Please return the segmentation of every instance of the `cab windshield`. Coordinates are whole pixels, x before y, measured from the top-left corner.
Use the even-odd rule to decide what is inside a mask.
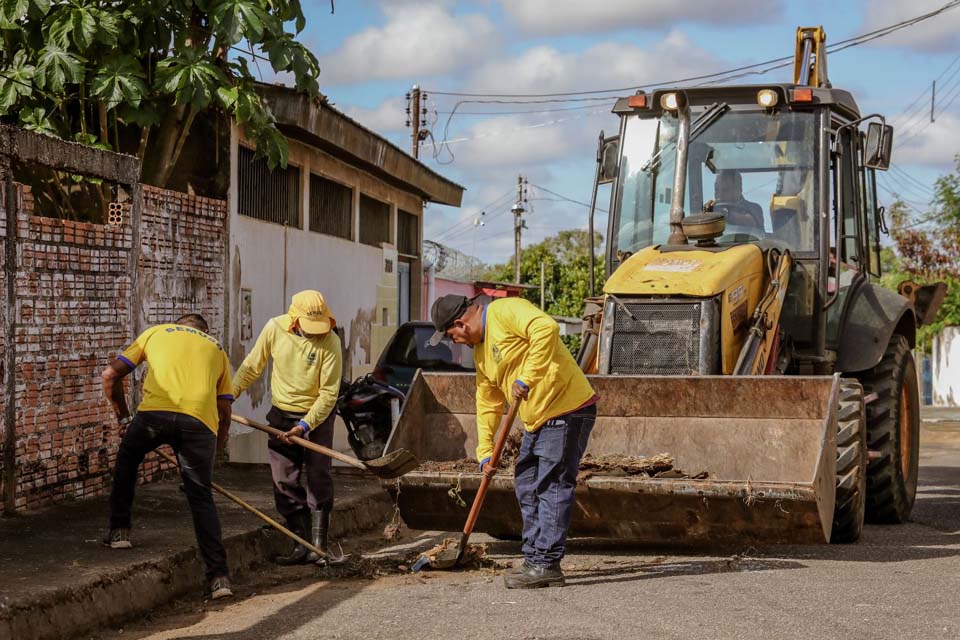
[[[687,167],[687,180],[684,209],[686,215],[711,210],[726,216],[726,231],[716,242],[727,245],[769,239],[796,252],[816,251],[815,187],[816,130],[814,113],[725,111],[718,117],[693,113]],[[651,245],[666,243],[669,235],[669,218],[675,169],[676,140],[679,120],[670,113],[657,118],[629,116],[621,143],[618,217],[614,222],[611,248],[616,256],[637,251]]]

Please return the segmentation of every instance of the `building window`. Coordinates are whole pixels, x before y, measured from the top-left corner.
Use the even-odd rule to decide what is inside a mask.
[[[397,231],[397,248],[399,253],[411,256],[419,256],[420,252],[419,230],[418,217],[414,214],[402,210],[398,210]]]
[[[391,239],[390,218],[391,209],[389,204],[361,194],[359,203],[360,223],[359,239],[361,243],[379,247],[383,243],[390,243]]]
[[[270,170],[264,157],[255,159],[255,151],[241,146],[238,150],[238,211],[242,215],[269,222],[288,225],[299,228],[300,224],[300,169],[290,164],[285,169]]]
[[[347,239],[352,239],[353,218],[352,213],[353,192],[351,188],[311,173],[310,178],[310,189],[309,214],[310,230]]]

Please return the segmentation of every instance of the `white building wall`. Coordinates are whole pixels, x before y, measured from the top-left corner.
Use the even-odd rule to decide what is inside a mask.
[[[931,356],[932,390],[932,403],[936,406],[960,407],[960,327],[945,327],[933,340]]]
[[[292,294],[304,289],[316,289],[322,292],[343,331],[345,348],[344,375],[351,379],[369,372],[397,325],[397,254],[392,245],[373,247],[359,242],[359,195],[361,191],[392,205],[391,239],[396,239],[396,207],[421,214],[422,202],[412,194],[406,193],[315,149],[291,141],[290,163],[301,168],[302,194],[300,228],[287,227],[239,215],[237,209],[237,145],[242,137],[236,127],[233,131],[230,198],[230,255],[231,269],[230,314],[230,357],[235,369],[252,347],[261,329],[270,318],[286,312]],[[312,171],[353,188],[354,241],[309,231],[309,175]],[[235,423],[231,430],[230,459],[236,462],[267,462],[266,435]],[[234,403],[234,412],[263,422],[270,407],[269,370],[262,378]],[[241,336],[241,293],[244,289],[251,291],[253,330],[249,340]],[[334,447],[349,452],[343,423],[338,419]],[[419,288],[412,296],[419,300]]]

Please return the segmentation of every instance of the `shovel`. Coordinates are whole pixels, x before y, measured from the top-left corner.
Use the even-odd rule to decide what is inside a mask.
[[[309,450],[322,454],[373,474],[382,479],[393,479],[401,476],[419,467],[419,461],[412,453],[404,449],[400,449],[378,458],[366,461],[365,462],[297,436],[291,436],[292,441]],[[286,432],[232,413],[232,420],[240,424],[251,427],[278,437]]]
[[[412,567],[412,571],[417,572],[426,567],[433,569],[446,569],[454,567],[462,561],[468,546],[468,542],[483,504],[493,474],[484,473],[482,480],[474,499],[459,542],[456,546],[446,546],[431,556],[429,552],[421,555]],[[508,411],[501,422],[495,445],[488,464],[495,469],[499,463],[500,457],[518,410],[519,400],[513,402]]]
[[[291,539],[317,554],[322,559],[328,559],[329,555],[311,543],[285,527],[275,520],[232,493],[215,483],[211,483],[212,488],[219,493],[262,520],[270,526]],[[178,466],[178,460],[161,449],[155,449],[156,453],[174,466]]]

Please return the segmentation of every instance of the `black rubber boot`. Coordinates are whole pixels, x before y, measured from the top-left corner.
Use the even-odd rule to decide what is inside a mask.
[[[504,574],[504,582],[507,589],[519,589],[564,586],[565,578],[558,562],[550,565],[526,565],[521,572]]]
[[[319,510],[311,513],[311,543],[325,553],[328,553],[328,535],[330,515],[330,510]],[[304,562],[312,563],[323,562],[326,558],[322,558],[315,552],[309,549]]]
[[[310,553],[308,549],[299,543],[295,543],[291,551],[288,555],[275,557],[274,562],[279,565],[284,566],[302,565],[308,562],[307,557]],[[287,528],[302,538],[308,539],[310,526],[310,515],[308,511],[304,510],[294,514],[287,519]]]

